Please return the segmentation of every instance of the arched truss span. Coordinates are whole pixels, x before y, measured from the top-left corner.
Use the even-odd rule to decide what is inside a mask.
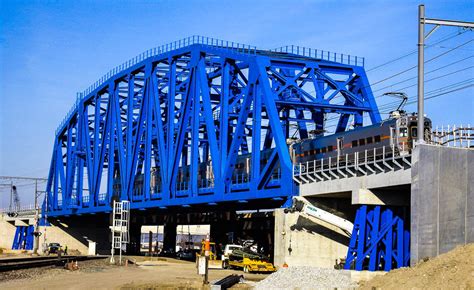
[[[188,39],[178,46],[156,50],[147,57],[130,62],[109,74],[82,96],[56,133],[47,189],[49,215],[62,215],[109,211],[112,199],[130,200],[132,209],[209,204],[215,205],[224,202],[246,202],[250,200],[284,200],[293,194],[292,165],[287,140],[292,137],[307,138],[313,128],[317,134],[324,132],[326,116],[334,115],[338,118],[336,132],[344,131],[349,125],[362,126],[365,113],[373,123],[381,121],[363,66],[333,61],[316,53],[311,57],[291,52],[258,50],[250,47],[226,46],[229,42],[213,43]]]

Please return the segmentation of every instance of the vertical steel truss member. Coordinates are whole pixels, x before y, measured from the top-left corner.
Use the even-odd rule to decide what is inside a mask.
[[[391,208],[379,206],[373,206],[361,205],[357,212],[344,269],[366,270],[373,271],[380,270],[389,271],[393,269],[408,266],[410,255],[409,250],[410,234],[406,227],[410,226],[404,222],[403,214],[397,215],[396,211],[401,209]]]
[[[259,50],[253,47],[202,37],[192,37],[151,50],[115,69],[79,96],[75,105],[58,129],[55,138],[47,187],[49,216],[111,211],[111,200],[129,200],[132,209],[156,207],[202,205],[228,201],[247,201],[253,199],[282,199],[293,195],[292,168],[287,139],[295,135],[307,139],[309,125],[321,131],[325,129],[325,117],[334,115],[338,117],[337,132],[344,131],[350,122],[357,126],[362,126],[364,113],[369,115],[372,123],[380,122],[380,116],[363,67],[353,63],[354,57],[325,53],[320,51],[302,50],[303,55],[297,55],[298,51],[278,52]]]

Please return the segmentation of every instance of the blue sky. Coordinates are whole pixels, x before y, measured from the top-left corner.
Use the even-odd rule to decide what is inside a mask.
[[[192,35],[202,35],[254,45],[260,48],[271,48],[292,44],[365,57],[367,70],[416,50],[417,32],[417,1],[114,1],[16,1],[0,0],[0,175],[47,176],[55,129],[73,103],[77,92],[86,88],[111,68],[147,49]],[[428,44],[448,37],[452,38],[426,50],[426,59],[431,58],[464,43],[469,43],[427,64],[426,71],[448,66],[427,75],[427,79],[435,78],[426,84],[426,92],[433,92],[439,88],[463,81],[472,85],[474,76],[474,57],[473,32],[464,32],[457,28],[441,28],[430,37]],[[474,123],[474,89],[470,88],[428,100],[426,104],[426,112],[436,124]],[[425,1],[427,17],[473,21],[474,5],[472,1]],[[373,86],[376,96],[386,91],[409,87],[403,90],[411,96],[416,96],[416,78],[416,68],[405,73]],[[369,80],[374,83],[416,64],[416,53],[390,64],[368,72]],[[384,96],[376,99],[380,105],[395,101]],[[0,198],[0,207],[5,206],[4,198]],[[404,83],[384,88],[407,79]],[[415,104],[406,108],[415,111]],[[5,196],[4,192],[0,187],[0,195]]]

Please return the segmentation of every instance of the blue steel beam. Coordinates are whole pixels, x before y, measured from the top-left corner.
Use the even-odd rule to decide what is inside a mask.
[[[409,224],[405,223],[405,217],[401,208],[394,207],[361,205],[357,211],[353,230],[348,248],[348,252],[344,268],[349,269],[375,271],[380,270],[389,271],[396,268],[405,267],[409,265],[409,251],[410,235],[408,230]]]
[[[357,126],[362,126],[363,115],[368,114],[372,123],[380,122],[380,117],[360,59],[295,47],[287,51],[263,51],[251,46],[195,36],[151,50],[116,68],[83,92],[56,132],[47,189],[49,216],[56,216],[110,211],[111,200],[131,200],[131,209],[191,205],[259,199],[286,199],[295,193],[291,173],[292,164],[286,139],[294,136],[307,139],[309,127],[324,131],[326,114],[339,114],[338,130],[345,130],[350,120]]]

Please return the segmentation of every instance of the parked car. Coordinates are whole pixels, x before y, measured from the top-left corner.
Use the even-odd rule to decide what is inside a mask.
[[[61,245],[58,243],[49,243],[48,246],[48,248],[46,252],[47,255],[52,254],[57,254],[61,249]]]
[[[196,253],[197,253],[201,250],[197,249],[183,249],[185,250],[181,250],[176,253],[176,257],[177,259],[194,261],[196,258]]]
[[[159,255],[159,256],[166,257],[175,257],[176,255],[176,253],[174,249],[170,248],[168,249],[162,249]]]

